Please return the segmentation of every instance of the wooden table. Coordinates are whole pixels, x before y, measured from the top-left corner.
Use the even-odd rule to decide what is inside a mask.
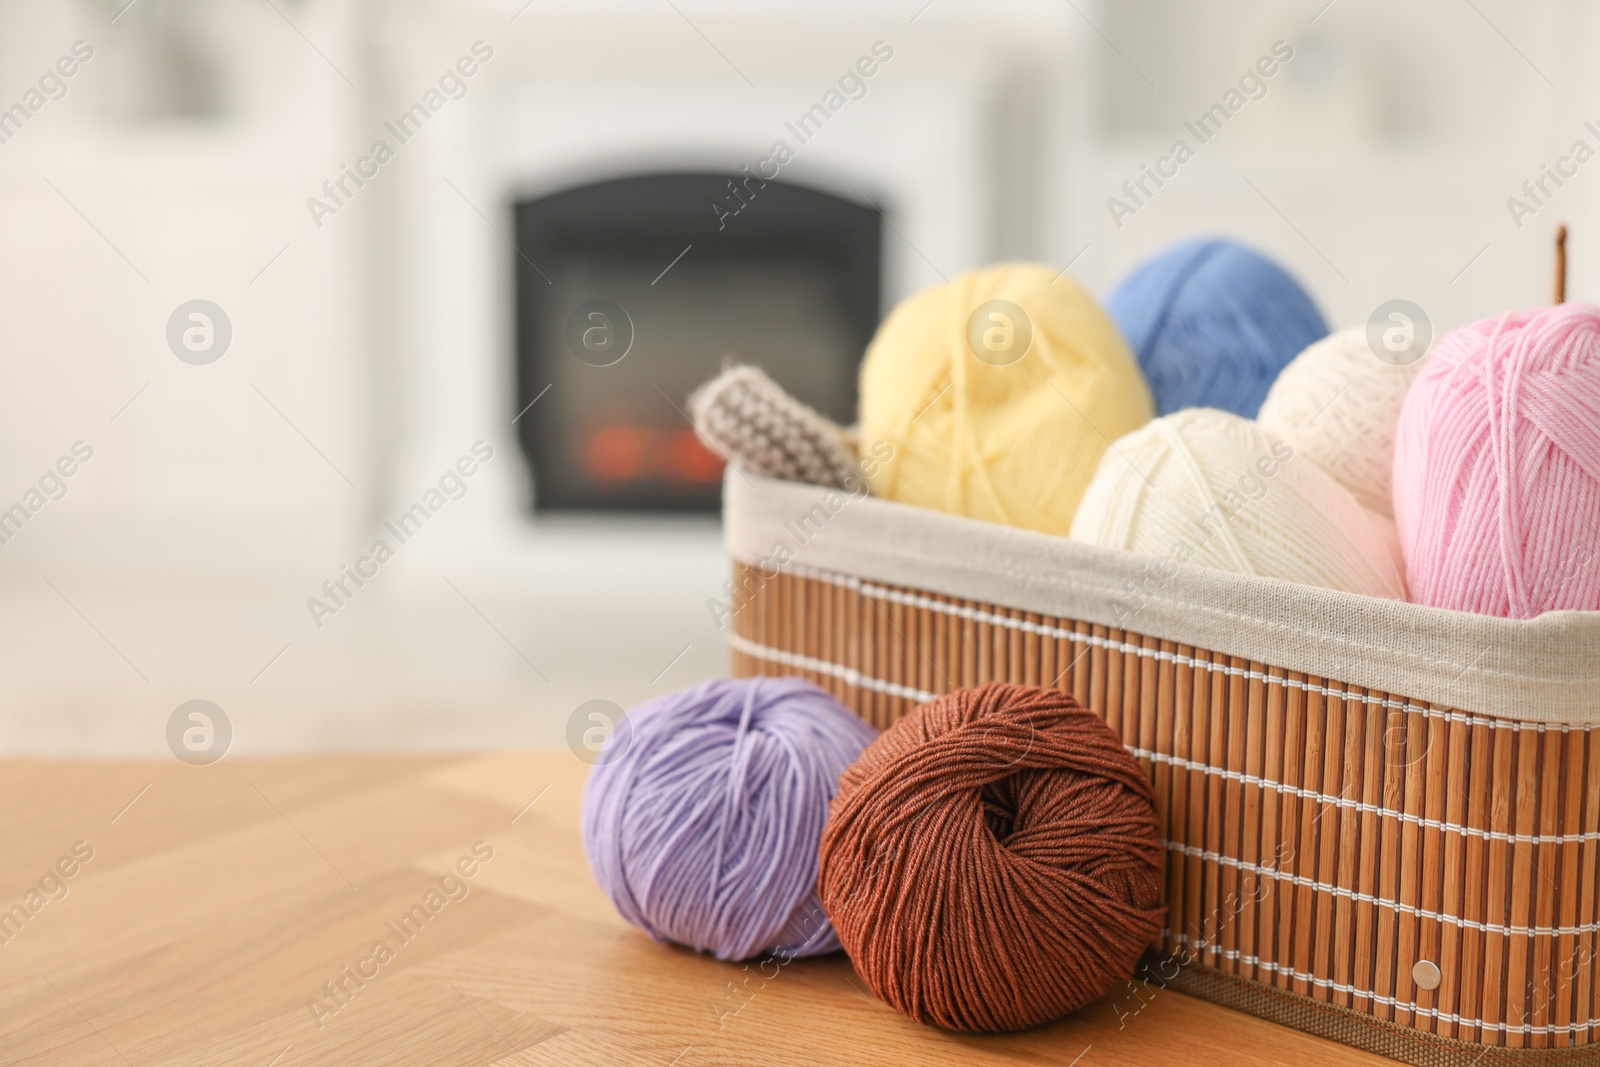
[[[584,764],[564,752],[461,757],[306,758],[193,767],[175,762],[0,762],[0,910],[24,905],[0,925],[0,1062],[143,1067],[150,1065],[635,1065],[691,1067],[713,1064],[1128,1064],[1384,1064],[1389,1062],[1162,990],[1136,1015],[1101,1002],[1060,1023],[1020,1036],[964,1037],[915,1025],[873,998],[842,956],[791,963],[764,983],[741,968],[651,941],[619,920],[588,874],[577,831]]]

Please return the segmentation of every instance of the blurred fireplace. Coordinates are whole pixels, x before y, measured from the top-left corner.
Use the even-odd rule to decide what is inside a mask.
[[[729,360],[758,364],[798,398],[844,424],[855,419],[857,366],[878,320],[880,297],[880,219],[876,210],[817,190],[743,175],[678,173],[633,177],[592,184],[516,204],[517,433],[533,473],[535,510],[715,511],[719,506],[722,460],[699,445],[686,418],[686,395]]]

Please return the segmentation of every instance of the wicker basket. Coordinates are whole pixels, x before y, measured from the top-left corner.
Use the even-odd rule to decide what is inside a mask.
[[[1168,851],[1168,924],[1144,979],[1415,1064],[1600,1062],[1600,989],[1594,964],[1600,945],[1600,620],[1569,612],[1519,624],[1188,568],[1153,582],[1144,561],[1040,535],[733,472],[727,477],[726,524],[735,577],[712,613],[727,614],[735,674],[792,673],[812,678],[880,728],[936,694],[992,680],[1060,686],[1102,715],[1151,774]]]

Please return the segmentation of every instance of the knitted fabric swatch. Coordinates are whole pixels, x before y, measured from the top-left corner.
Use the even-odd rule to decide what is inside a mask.
[[[734,465],[748,471],[775,478],[840,488],[858,488],[865,484],[856,471],[857,456],[847,431],[789,395],[758,367],[736,365],[700,387],[688,400],[691,414],[698,437]]]

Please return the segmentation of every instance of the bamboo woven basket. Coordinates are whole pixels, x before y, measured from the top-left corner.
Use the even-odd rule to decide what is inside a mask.
[[[935,694],[992,680],[1059,686],[1102,715],[1151,774],[1167,849],[1168,922],[1143,979],[1414,1064],[1600,1063],[1600,989],[1593,960],[1600,951],[1600,618],[1557,612],[1523,624],[1189,568],[1153,583],[1142,559],[1050,537],[730,470],[725,487],[725,521],[734,579],[711,609],[727,625],[735,675],[798,674],[814,680],[881,729]]]

